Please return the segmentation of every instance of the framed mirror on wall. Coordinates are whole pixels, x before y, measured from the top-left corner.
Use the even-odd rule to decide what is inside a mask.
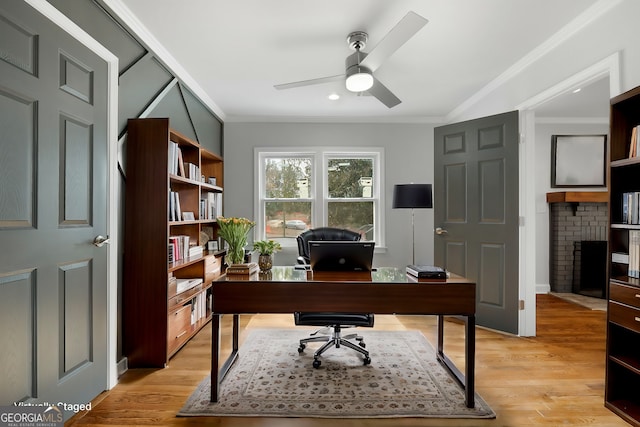
[[[606,135],[552,135],[551,172],[551,188],[576,187],[606,187]]]

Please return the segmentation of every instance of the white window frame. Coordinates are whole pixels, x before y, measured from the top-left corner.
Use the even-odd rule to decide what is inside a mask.
[[[385,222],[384,215],[385,211],[384,188],[384,148],[378,147],[348,147],[344,148],[326,147],[309,147],[305,148],[283,147],[255,147],[254,152],[255,178],[254,193],[256,202],[254,216],[256,224],[254,236],[256,240],[265,239],[265,208],[267,200],[264,196],[265,170],[263,166],[265,159],[272,157],[280,158],[287,157],[303,157],[312,159],[311,172],[312,185],[309,187],[309,199],[292,199],[311,202],[311,219],[314,227],[326,226],[328,222],[328,203],[333,200],[328,197],[328,180],[327,167],[330,159],[339,158],[369,158],[373,160],[374,175],[372,199],[374,207],[374,240],[378,249],[386,247],[385,236]],[[346,201],[363,201],[359,198],[352,199],[340,199]]]

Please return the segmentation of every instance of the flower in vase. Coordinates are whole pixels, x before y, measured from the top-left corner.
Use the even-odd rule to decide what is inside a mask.
[[[218,228],[218,236],[222,237],[229,245],[228,257],[230,264],[241,264],[244,260],[244,248],[247,243],[247,235],[256,223],[246,218],[230,217],[221,217],[223,216],[217,218]]]

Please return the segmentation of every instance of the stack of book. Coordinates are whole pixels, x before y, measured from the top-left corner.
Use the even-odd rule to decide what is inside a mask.
[[[622,194],[622,223],[629,224],[640,224],[640,192],[626,192]]]
[[[447,277],[446,271],[440,267],[427,265],[408,265],[406,268],[407,277],[410,279],[417,279],[417,281],[433,281],[442,282],[446,281]]]
[[[176,294],[182,293],[195,287],[203,283],[203,278],[177,278],[176,283]]]
[[[254,262],[249,263],[237,264],[232,264],[227,267],[226,272],[227,275],[243,275],[248,276],[258,272],[259,268],[258,264]]]
[[[169,262],[173,262],[184,259],[189,257],[189,243],[190,237],[187,235],[177,235],[173,236],[169,236],[169,246],[173,247],[169,251]]]

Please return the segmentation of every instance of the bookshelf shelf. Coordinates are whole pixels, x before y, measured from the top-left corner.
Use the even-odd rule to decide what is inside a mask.
[[[223,161],[221,157],[202,148],[198,143],[171,129],[168,119],[153,118],[149,119],[131,119],[128,123],[125,206],[123,293],[123,349],[130,368],[164,367],[172,356],[211,319],[211,284],[220,274],[224,251],[205,251],[208,239],[216,239],[216,214],[221,213],[223,186]],[[204,183],[214,177],[217,185]]]
[[[605,406],[633,425],[640,426],[640,327],[640,282],[640,278],[634,277],[640,264],[640,251],[638,215],[638,194],[640,194],[640,182],[636,179],[640,172],[640,159],[637,148],[637,134],[640,123],[640,86],[616,97],[611,100],[610,119],[609,208],[609,269],[606,377],[605,386]]]

